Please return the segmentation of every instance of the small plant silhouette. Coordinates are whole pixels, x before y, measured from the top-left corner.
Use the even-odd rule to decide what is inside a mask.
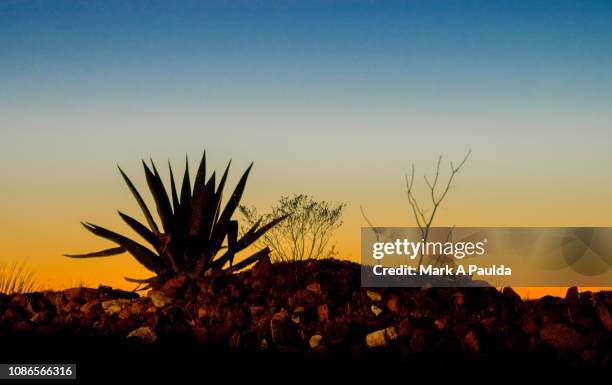
[[[469,150],[459,164],[456,164],[452,161],[449,162],[449,174],[446,182],[441,185],[440,177],[442,156],[439,156],[436,165],[435,174],[432,181],[424,174],[424,181],[428,188],[429,197],[431,201],[431,205],[429,209],[424,209],[418,201],[416,197],[414,187],[415,167],[412,163],[410,174],[406,173],[405,176],[406,195],[413,215],[421,236],[422,242],[427,242],[429,237],[431,228],[437,212],[440,205],[447,195],[455,176],[459,173],[462,168],[471,154],[471,150]],[[375,233],[378,240],[381,235],[366,215],[363,207],[360,207],[362,216],[369,226]],[[453,261],[445,256],[437,256],[436,265],[442,265]],[[418,265],[422,264],[424,256],[422,249],[419,256]],[[447,237],[447,242],[452,236],[452,227]]]
[[[431,206],[429,210],[422,209],[415,196],[414,189],[414,185],[415,167],[412,163],[410,176],[405,173],[406,193],[411,209],[418,227],[419,227],[423,241],[427,242],[432,224],[436,215],[438,208],[446,196],[450,188],[454,178],[464,165],[471,153],[470,149],[458,165],[451,161],[449,162],[450,172],[446,183],[438,190],[442,157],[439,155],[436,167],[435,175],[432,182],[425,174],[424,180],[428,188],[431,201]],[[422,250],[419,259],[419,265],[421,264],[424,256]]]
[[[0,293],[7,294],[22,293],[26,293],[34,291],[38,289],[38,283],[34,271],[26,267],[24,263],[17,263],[7,264],[0,264]]]
[[[263,219],[267,221],[277,217],[286,217],[286,220],[264,235],[256,244],[261,247],[267,246],[271,248],[273,260],[280,262],[292,262],[311,259],[330,258],[336,255],[335,245],[331,244],[332,233],[342,225],[341,216],[346,205],[342,203],[336,204],[325,201],[319,201],[310,196],[303,194],[295,194],[291,196],[283,196],[269,213],[260,216],[255,208],[251,208],[241,205],[239,210],[247,223],[252,225]]]
[[[91,258],[111,256],[127,252],[146,268],[156,275],[147,279],[136,279],[125,277],[127,281],[150,286],[164,281],[176,275],[183,274],[192,279],[196,279],[209,269],[223,269],[232,272],[249,266],[269,255],[270,251],[267,247],[256,252],[238,263],[234,264],[234,259],[237,253],[247,248],[267,231],[281,221],[284,217],[273,218],[266,224],[260,227],[262,221],[257,221],[238,239],[238,221],[231,219],[241,199],[252,164],[245,171],[225,206],[221,209],[222,196],[231,162],[228,165],[217,187],[214,172],[206,182],[206,157],[204,153],[198,169],[192,190],[187,159],[180,194],[177,191],[171,165],[169,164],[171,194],[168,193],[152,159],[150,167],[142,161],[148,186],[155,202],[162,229],[156,222],[140,194],[126,174],[119,168],[121,174],[144,214],[148,227],[126,214],[119,212],[120,217],[138,234],[150,244],[155,251],[124,236],[99,226],[86,222],[82,223],[86,229],[96,235],[116,243],[118,247],[86,254],[66,254],[72,258]]]

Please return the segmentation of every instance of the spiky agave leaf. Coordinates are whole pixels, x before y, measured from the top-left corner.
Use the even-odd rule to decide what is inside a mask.
[[[266,232],[288,216],[286,215],[271,221],[267,224],[260,228],[261,218],[234,244],[232,249],[228,248],[228,251],[220,257],[214,260],[211,265],[216,268],[220,268],[225,265],[229,260],[230,264],[231,268],[234,255],[247,248],[261,237]]]
[[[160,176],[152,160],[151,163],[153,170],[153,172],[143,160],[142,162],[148,186],[156,204],[158,214],[163,226],[165,233],[172,231],[173,214],[172,209],[168,195]]]
[[[125,280],[132,283],[137,283],[142,284],[155,282],[158,278],[159,277],[153,277],[145,279],[137,279],[128,277],[124,277]]]
[[[146,268],[151,271],[159,274],[167,270],[167,268],[162,262],[158,255],[157,255],[147,248],[132,240],[126,237],[104,228],[90,223],[81,223],[85,228],[94,234],[107,239],[121,246],[127,251],[140,263]]]
[[[269,255],[270,251],[269,247],[265,247],[264,249],[258,251],[249,257],[234,265],[228,268],[227,271],[232,272],[241,270],[257,262],[261,259]]]
[[[142,197],[129,178],[118,165],[118,168],[123,178],[136,200],[143,213],[148,224],[150,228],[154,233],[159,234],[159,230],[157,225],[152,216],[150,211],[147,206]]]
[[[172,207],[174,214],[175,218],[177,212],[180,211],[180,203],[177,190],[176,187],[174,176],[172,168],[170,161],[168,161],[168,166],[170,177],[171,188],[172,200]]]
[[[117,255],[127,252],[124,247],[114,247],[116,248],[111,248],[96,252],[89,253],[83,254],[64,254],[64,256],[71,258],[88,258],[105,257]]]
[[[251,169],[253,165],[252,162],[243,174],[236,187],[214,227],[211,237],[211,247],[216,250],[220,247],[227,232],[227,227],[232,216],[239,204]]]
[[[118,211],[119,216],[138,234],[144,239],[153,247],[159,252],[159,247],[161,239],[161,235],[156,235],[145,226],[141,223],[135,219],[125,214],[120,211]]]
[[[230,221],[228,228],[227,236],[228,240],[228,251],[226,252],[230,267],[233,265],[233,261],[237,250],[236,244],[237,246],[238,228],[238,221]]]
[[[243,250],[249,246],[256,241],[268,231],[279,223],[290,215],[285,215],[274,219],[267,224],[260,228],[257,228],[261,220],[259,221],[238,241],[237,246],[237,252]]]
[[[214,218],[214,210],[216,210],[218,205],[214,202],[215,192],[215,175],[214,171],[209,180],[200,191],[194,192],[191,203],[191,216],[189,232],[186,251],[186,257],[192,264],[199,259],[203,249],[210,241],[210,222],[209,218]]]
[[[181,189],[180,204],[181,210],[184,214],[186,210],[188,213],[190,209],[192,192],[191,191],[191,185],[189,171],[189,162],[186,156],[185,163],[185,169]]]

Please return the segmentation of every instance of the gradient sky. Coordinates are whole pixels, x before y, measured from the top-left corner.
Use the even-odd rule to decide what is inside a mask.
[[[255,163],[244,201],[264,211],[283,194],[307,193],[321,199],[348,203],[343,226],[336,235],[341,257],[358,260],[361,204],[377,226],[413,225],[403,188],[403,174],[414,161],[419,172],[431,172],[439,155],[458,160],[470,148],[473,153],[440,212],[438,224],[465,226],[612,226],[612,3],[608,1],[486,1],[326,2],[268,1],[207,2],[41,1],[0,1],[0,262],[27,260],[50,287],[103,283],[126,287],[123,275],[147,276],[128,256],[92,261],[73,261],[61,257],[61,253],[90,251],[108,245],[80,228],[81,219],[126,232],[114,210],[139,213],[114,165],[119,164],[144,188],[139,159],[151,156],[161,164],[169,159],[181,165],[186,152],[194,164],[205,147],[215,169],[233,159],[234,180],[252,159]]]

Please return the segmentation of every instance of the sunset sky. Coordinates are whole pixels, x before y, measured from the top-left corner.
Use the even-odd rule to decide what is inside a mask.
[[[145,185],[139,159],[151,157],[163,166],[169,158],[181,172],[185,154],[190,155],[192,170],[204,149],[216,170],[233,158],[232,186],[249,162],[255,161],[244,201],[264,211],[282,195],[304,193],[326,200],[347,203],[344,224],[335,236],[341,257],[358,261],[360,228],[366,225],[358,210],[361,204],[377,226],[413,226],[402,178],[413,161],[419,173],[432,172],[438,155],[457,161],[471,148],[472,153],[439,213],[438,225],[477,226],[612,226],[612,3],[608,1],[435,1],[343,2],[247,1],[225,2],[21,1],[0,1],[0,262],[27,261],[48,287],[105,284],[132,289],[123,276],[149,277],[128,255],[88,261],[66,259],[60,254],[92,251],[110,244],[89,234],[78,223],[83,220],[128,233],[115,210],[141,214],[115,167],[118,163],[144,190]]]

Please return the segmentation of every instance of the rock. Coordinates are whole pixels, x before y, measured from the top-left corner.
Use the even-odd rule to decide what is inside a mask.
[[[155,307],[160,308],[172,303],[173,299],[161,291],[157,290],[151,290],[149,294],[150,297],[152,302]]]
[[[481,352],[481,345],[480,340],[475,330],[470,330],[466,335],[463,340],[464,344],[472,353],[472,354],[477,355]]]
[[[279,312],[275,313],[272,317],[270,321],[270,333],[272,341],[275,345],[281,345],[288,346],[296,341],[296,335],[294,331],[291,327],[289,321],[289,317],[288,313],[284,308]]]
[[[97,313],[99,313],[103,311],[103,309],[100,304],[100,300],[93,300],[95,301],[88,302],[82,305],[79,309],[83,314],[89,317],[93,316]]]
[[[139,338],[145,342],[149,343],[153,343],[157,340],[157,336],[155,332],[149,327],[144,326],[134,330],[127,335],[127,338]]]
[[[527,334],[532,335],[537,334],[539,330],[539,326],[538,325],[532,317],[528,315],[524,315],[526,316],[523,316],[520,322],[521,327],[523,331]]]
[[[207,309],[204,307],[199,307],[197,311],[197,317],[200,319],[205,318],[207,315]]]
[[[395,327],[389,327],[387,328],[378,330],[367,335],[366,336],[366,343],[368,347],[374,348],[379,347],[386,346],[388,342],[395,340],[398,336]]]
[[[536,350],[538,350],[539,349],[541,345],[541,341],[536,335],[530,337],[528,344],[529,349]]]
[[[578,302],[579,300],[579,296],[578,287],[574,286],[567,289],[565,297],[566,301],[570,304],[574,304]]]
[[[266,339],[264,338],[263,338],[260,344],[260,349],[263,350],[267,350],[269,347],[269,345]]]
[[[322,304],[317,307],[317,312],[318,318],[320,322],[325,322],[329,320],[329,308],[327,304]]]
[[[547,324],[542,327],[539,334],[541,339],[558,350],[564,350],[577,349],[581,340],[581,335],[575,330],[568,325],[557,323],[550,323],[552,324]]]
[[[452,295],[453,300],[453,304],[456,308],[461,307],[465,305],[465,295],[461,292],[457,292]]]
[[[269,257],[270,256],[265,256],[258,261],[252,269],[251,271],[254,278],[259,278],[264,279],[273,276],[273,272],[274,268]]]
[[[12,330],[18,332],[27,332],[32,330],[32,324],[29,322],[25,320],[18,320],[12,324]]]
[[[64,295],[60,292],[49,291],[45,291],[42,293],[47,302],[48,301],[52,306],[53,306],[57,309],[61,309],[62,306],[65,301],[65,299]]]
[[[510,287],[504,287],[502,291],[503,296],[514,301],[522,302],[521,301],[521,299],[519,295]]]
[[[498,329],[501,322],[499,318],[496,316],[491,316],[489,317],[483,318],[480,322],[480,323],[487,331],[491,331],[496,330]]]
[[[295,353],[295,357],[347,357],[375,358],[381,355],[420,363],[454,356],[469,364],[476,360],[480,362],[495,362],[500,357],[553,359],[555,350],[569,367],[588,370],[612,363],[610,350],[612,322],[612,292],[585,293],[570,288],[564,298],[552,297],[522,301],[510,287],[500,292],[493,288],[434,288],[423,290],[416,288],[361,288],[359,266],[348,262],[326,261],[306,262],[297,269],[293,264],[273,264],[273,274],[254,278],[253,269],[231,275],[215,271],[208,277],[186,282],[177,279],[153,288],[161,293],[161,305],[156,293],[143,298],[105,288],[97,290],[75,288],[62,292],[45,292],[38,294],[0,296],[0,342],[15,329],[78,338],[90,336],[96,338],[140,338],[152,340],[151,331],[158,342],[166,338],[173,341],[175,335],[182,341],[206,345],[197,349],[238,349],[240,353],[272,348],[274,354]],[[167,296],[173,303],[168,307]],[[304,274],[296,276],[298,270]]]
[[[75,311],[79,310],[80,307],[79,302],[73,299],[74,300],[70,300],[62,306],[62,311],[65,313],[71,313]]]
[[[113,315],[118,314],[121,310],[122,309],[120,300],[106,300],[108,301],[103,301],[101,304],[103,309],[105,313],[109,315]]]
[[[46,316],[47,316],[46,313],[41,311],[42,312],[37,312],[30,320],[31,323],[37,324],[45,320]]]
[[[315,334],[317,335],[313,335],[309,340],[309,344],[310,348],[314,349],[321,345],[323,338],[321,335]]]
[[[387,342],[385,336],[385,329],[381,329],[366,335],[366,342],[367,346],[374,348],[375,347],[379,347],[387,345]]]
[[[196,327],[192,328],[193,333],[195,339],[198,344],[205,344],[208,340],[208,332],[206,328],[202,326],[198,326],[200,327]]]
[[[435,320],[433,324],[433,327],[438,330],[442,330],[446,328],[448,324],[448,322],[447,318],[439,318]]]
[[[67,289],[63,291],[64,296],[70,301],[71,300],[81,302],[87,302],[99,299],[99,290],[90,288],[80,287],[76,287],[74,288]]]
[[[597,351],[595,350],[586,350],[582,352],[581,352],[580,356],[583,362],[590,364],[596,361],[597,357]]]
[[[411,336],[414,330],[414,327],[408,317],[406,317],[399,323],[398,328],[398,333],[399,337],[404,338]]]
[[[134,292],[121,290],[112,288],[107,286],[100,285],[98,289],[98,294],[97,298],[101,300],[112,299],[135,299],[140,298],[138,294]]]
[[[424,351],[426,346],[428,333],[428,329],[418,328],[413,331],[410,341],[409,345],[411,350],[418,353]]]
[[[233,333],[228,342],[228,344],[231,348],[236,349],[240,348],[241,344],[241,336],[240,332],[237,331]]]
[[[184,274],[180,274],[172,277],[165,281],[162,286],[160,290],[170,297],[172,298],[177,297],[187,282],[187,278]]]
[[[382,295],[374,291],[370,290],[366,290],[366,294],[371,301],[378,302],[382,300]]]
[[[399,301],[397,297],[396,296],[392,296],[388,298],[386,302],[386,306],[388,310],[394,313],[397,313],[399,310]]]
[[[252,317],[257,317],[266,313],[266,308],[262,306],[250,306],[249,309],[249,311]]]
[[[602,323],[606,328],[608,331],[612,331],[612,317],[610,313],[610,308],[604,303],[599,303],[597,306],[597,314],[599,318]]]
[[[281,309],[280,311],[276,313],[272,316],[272,320],[285,321],[288,317],[288,313],[286,309]]]
[[[298,314],[298,315],[303,313],[305,312],[305,308],[301,306],[297,306],[299,307],[296,307],[293,311],[294,314]]]
[[[505,309],[511,311],[511,314],[516,314],[520,309],[523,303],[519,295],[510,287],[505,287],[502,292],[503,298],[504,296]]]
[[[316,282],[315,282],[308,284],[306,287],[306,289],[313,293],[317,295],[321,295],[322,293],[322,291],[320,283]]]
[[[147,308],[147,305],[140,301],[133,301],[131,305],[130,310],[131,314],[136,315],[138,315],[146,312]]]
[[[316,306],[317,300],[312,292],[306,289],[301,289],[296,292],[293,296],[289,298],[289,307],[302,307],[306,309],[312,309]]]
[[[12,304],[17,306],[23,310],[29,312],[32,316],[35,312],[36,313],[33,308],[30,298],[27,294],[18,294],[14,295],[11,301]]]
[[[389,327],[385,329],[385,335],[388,341],[393,341],[397,339],[398,337],[398,335],[396,329],[393,327]]]
[[[123,320],[130,318],[131,314],[129,308],[123,308],[119,311],[118,316],[119,318]]]
[[[371,309],[372,313],[377,317],[382,313],[382,309],[381,309],[377,306],[376,305],[372,305],[370,309]]]

